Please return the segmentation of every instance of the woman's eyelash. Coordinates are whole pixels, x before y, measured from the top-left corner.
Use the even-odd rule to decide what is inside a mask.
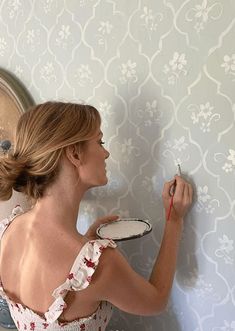
[[[105,142],[101,140],[100,143],[101,145],[105,144]]]

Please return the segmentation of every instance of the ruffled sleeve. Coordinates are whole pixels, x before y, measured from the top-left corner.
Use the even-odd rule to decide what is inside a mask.
[[[58,318],[66,307],[64,299],[68,291],[78,291],[86,288],[91,283],[92,276],[96,269],[98,265],[100,257],[104,249],[108,247],[115,248],[117,244],[113,241],[108,239],[103,239],[101,240],[93,240],[86,243],[81,250],[76,258],[72,267],[69,273],[65,282],[60,286],[55,289],[53,293],[55,300],[48,310],[45,314],[46,319],[48,323],[51,323],[58,319]]]

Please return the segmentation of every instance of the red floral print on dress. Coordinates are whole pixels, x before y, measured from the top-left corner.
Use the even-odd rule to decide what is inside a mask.
[[[47,323],[43,323],[43,324],[44,329],[48,329],[46,328],[50,325]]]
[[[103,245],[99,247],[99,252],[102,253],[105,248]]]
[[[72,273],[70,273],[67,278],[70,280],[74,278],[74,274]]]
[[[84,323],[80,325],[80,329],[81,331],[85,331],[85,324]]]
[[[95,269],[95,264],[90,258],[89,260],[86,258],[84,258],[84,263],[85,263],[87,267]]]
[[[60,295],[64,295],[67,291],[66,289],[62,289],[59,293]]]
[[[34,330],[35,328],[35,324],[36,323],[32,322],[30,324],[30,330]]]
[[[47,323],[42,323],[43,327],[43,329],[45,329],[50,325]]]
[[[92,277],[90,276],[87,277],[87,282],[90,283],[92,279]]]
[[[19,312],[20,312],[20,308],[18,304],[16,302],[15,305]]]

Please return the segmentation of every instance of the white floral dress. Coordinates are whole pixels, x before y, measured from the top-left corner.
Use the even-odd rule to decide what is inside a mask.
[[[4,298],[7,302],[13,319],[18,330],[27,330],[34,331],[41,330],[86,331],[104,331],[112,315],[112,305],[106,301],[102,301],[96,311],[91,315],[89,317],[77,319],[71,322],[60,322],[58,319],[66,307],[64,299],[68,291],[78,291],[86,288],[89,284],[99,262],[99,259],[103,250],[107,247],[115,248],[116,244],[112,240],[106,239],[94,240],[88,242],[83,246],[75,260],[73,265],[64,283],[62,284],[53,291],[52,295],[55,299],[44,316],[39,315],[27,307],[26,307],[19,303],[14,302],[5,294],[1,281],[0,282],[0,296]],[[23,211],[18,205],[9,217],[0,222],[0,239],[8,226],[13,220],[15,217],[23,213]]]

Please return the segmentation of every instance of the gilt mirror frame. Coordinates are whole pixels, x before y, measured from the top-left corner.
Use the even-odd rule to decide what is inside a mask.
[[[0,141],[7,140],[13,141],[15,129],[19,118],[21,114],[28,110],[34,103],[33,99],[28,91],[19,79],[7,70],[0,68]]]

